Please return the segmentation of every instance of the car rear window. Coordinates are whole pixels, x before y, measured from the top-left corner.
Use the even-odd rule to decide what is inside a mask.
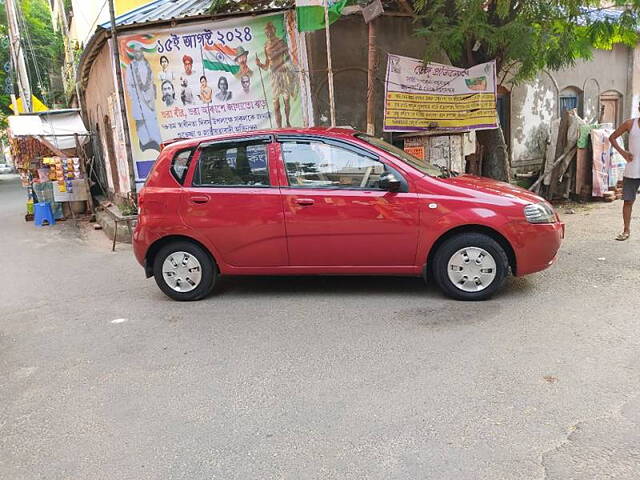
[[[194,150],[192,149],[188,149],[177,152],[174,156],[171,165],[171,172],[174,177],[181,184],[183,184],[185,179]]]
[[[228,142],[206,146],[201,150],[193,179],[193,186],[208,186],[265,187],[270,186],[268,167],[268,145],[262,140],[256,141]]]

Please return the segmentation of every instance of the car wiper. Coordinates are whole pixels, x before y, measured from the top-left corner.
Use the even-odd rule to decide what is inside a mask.
[[[447,167],[438,165],[439,170],[440,169],[441,173],[439,177],[440,178],[448,178],[455,177],[459,175],[459,172],[450,170]]]

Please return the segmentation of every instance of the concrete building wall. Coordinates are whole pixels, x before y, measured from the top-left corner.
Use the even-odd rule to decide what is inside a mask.
[[[368,27],[361,15],[345,15],[331,26],[332,56],[336,102],[336,123],[343,126],[349,125],[366,132],[367,73],[368,59]],[[380,135],[382,131],[384,104],[384,82],[387,65],[387,52],[415,58],[422,58],[424,54],[424,41],[413,34],[414,28],[411,18],[384,16],[376,19],[377,66],[376,83],[376,134]],[[307,45],[311,78],[311,89],[314,108],[315,124],[319,126],[329,125],[330,121],[328,93],[326,47],[324,30],[307,34]],[[449,64],[445,56],[431,61]]]
[[[78,42],[83,47],[95,31],[98,25],[109,20],[109,10],[107,2],[98,2],[83,0],[72,0],[73,16],[69,25],[70,37]]]
[[[639,116],[640,100],[640,47],[633,50],[631,57],[631,61],[629,67],[630,86],[628,96],[631,97],[628,101],[624,102],[628,109],[625,113],[625,118],[635,117]]]
[[[554,72],[543,72],[533,81],[513,88],[511,92],[510,106],[510,143],[512,155],[512,167],[523,169],[539,166],[544,156],[551,121],[560,116],[560,95],[570,89],[577,93],[580,99],[579,110],[586,121],[595,122],[599,121],[600,97],[602,93],[614,91],[620,94],[621,118],[628,116],[631,110],[632,90],[630,71],[634,53],[628,47],[617,46],[610,51],[598,50],[594,52],[592,61],[580,61],[572,68]]]
[[[109,11],[108,2],[84,0],[72,0],[73,17],[69,27],[71,39],[78,41],[83,47],[96,30],[96,27],[105,22],[109,22]],[[117,0],[113,3],[116,16],[124,14],[149,2],[151,0]]]

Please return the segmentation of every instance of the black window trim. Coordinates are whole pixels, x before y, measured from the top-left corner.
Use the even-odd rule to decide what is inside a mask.
[[[199,165],[202,150],[205,148],[219,145],[245,143],[264,144],[268,145],[274,142],[274,135],[255,135],[253,136],[244,136],[232,138],[226,138],[218,140],[200,142],[194,152],[198,151],[198,160],[195,166],[193,177],[191,183],[191,187],[196,188],[244,188],[242,189],[256,188],[267,189],[280,187],[273,185],[222,185],[198,184],[195,182],[197,169]],[[270,183],[271,183],[269,150],[267,148],[267,175]]]
[[[276,142],[281,143],[288,141],[308,141],[306,142],[314,141],[327,144],[328,145],[337,146],[377,161],[381,161],[379,156],[371,152],[364,148],[349,142],[343,140],[312,135],[298,134],[285,134],[281,135],[276,135]]]
[[[400,180],[402,184],[402,188],[399,193],[410,193],[409,184],[404,175],[397,168],[382,161],[380,156],[367,150],[362,147],[340,139],[328,138],[314,135],[302,134],[284,134],[280,135],[276,135],[276,142],[280,143],[289,142],[309,142],[314,141],[341,148],[366,157],[370,159],[381,163],[392,170],[396,174],[400,176]],[[300,186],[291,186],[285,160],[282,154],[282,160],[286,175],[287,185],[280,188],[300,190],[309,190],[313,189],[330,191],[335,190],[370,191],[374,192],[387,191],[383,189],[353,187],[315,186],[308,187]]]

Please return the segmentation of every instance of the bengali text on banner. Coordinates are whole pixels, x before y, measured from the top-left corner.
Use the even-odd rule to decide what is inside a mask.
[[[385,86],[384,131],[401,132],[429,130],[440,131],[464,131],[497,128],[495,61],[465,69],[434,63],[425,63],[421,60],[389,54]]]

